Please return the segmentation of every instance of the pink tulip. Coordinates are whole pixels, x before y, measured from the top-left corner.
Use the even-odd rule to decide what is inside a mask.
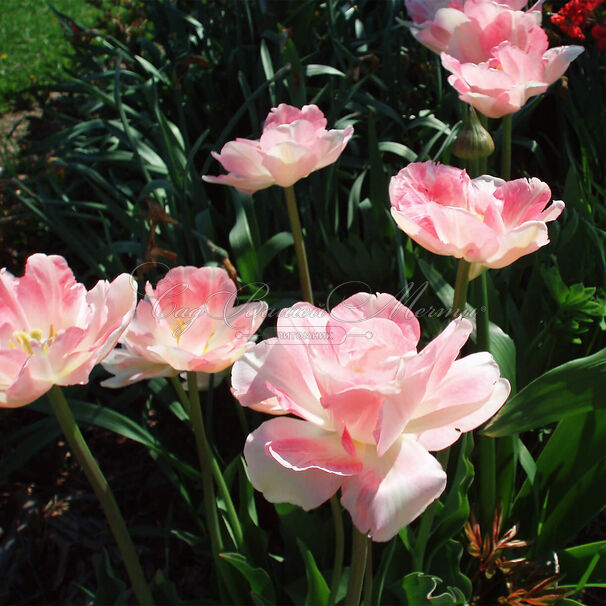
[[[341,500],[359,530],[377,541],[387,541],[424,511],[445,490],[446,476],[438,461],[427,452],[447,448],[463,433],[477,427],[494,414],[507,398],[510,388],[490,353],[479,353],[455,360],[472,329],[470,321],[461,318],[451,323],[445,331],[418,353],[419,325],[412,312],[389,294],[370,295],[360,292],[327,312],[301,302],[279,314],[276,337],[256,345],[233,365],[231,389],[242,405],[272,414],[291,414],[298,418],[282,417],[265,422],[247,438],[244,453],[252,483],[271,502],[289,502],[308,510],[320,505],[342,488]]]
[[[518,111],[531,97],[545,92],[550,85],[563,75],[571,62],[584,51],[581,46],[568,46],[558,47],[547,50],[541,55],[526,53],[506,41],[493,49],[492,56],[486,63],[461,63],[455,58],[444,53],[441,56],[443,66],[452,73],[447,80],[458,93],[461,100],[470,104],[486,116],[492,118],[499,118]]]
[[[63,257],[34,254],[27,259],[24,277],[16,278],[3,268],[0,273],[0,407],[20,407],[32,402],[44,394],[54,385],[85,384],[93,367],[109,353],[132,317],[136,302],[136,292],[133,288],[128,274],[122,274],[111,283],[100,281],[89,291],[75,280],[72,272]]]
[[[234,307],[237,294],[236,287],[224,269],[209,267],[178,267],[170,270],[154,289],[150,284],[146,284],[146,298],[137,305],[135,316],[120,340],[121,347],[114,350],[103,363],[104,368],[115,376],[101,382],[105,387],[119,387],[156,376],[175,376],[183,371],[214,373],[224,370],[253,345],[249,340],[267,315],[267,303],[254,302]]]
[[[541,4],[537,3],[528,12],[523,12],[519,2],[499,3],[488,0],[466,0],[462,7],[451,5],[427,13],[428,19],[413,26],[413,33],[417,39],[435,52],[441,54],[443,66],[452,73],[448,81],[458,92],[461,100],[473,106],[488,117],[498,118],[518,111],[531,97],[545,92],[550,85],[563,75],[569,65],[584,49],[579,46],[565,46],[548,49],[547,35],[540,26],[541,16]]]
[[[522,256],[533,252],[549,242],[546,223],[557,218],[565,207],[563,201],[555,201],[547,208],[551,195],[549,187],[537,179],[519,179],[507,182],[485,175],[471,180],[464,170],[429,162],[410,164],[391,179],[389,190],[392,215],[399,227],[416,242],[433,253],[463,258],[472,263],[471,279],[481,273],[483,267],[502,268],[512,263]]]
[[[234,186],[237,190],[250,194],[275,184],[284,187],[288,187],[313,172],[334,163],[339,157],[353,133],[353,127],[349,126],[343,130],[326,130],[327,121],[320,109],[315,105],[306,105],[301,109],[281,103],[277,108],[273,108],[267,117],[261,138],[257,141],[239,138],[224,145],[220,154],[212,152],[213,157],[218,160],[230,174],[216,177],[204,175],[203,179],[208,182]]]
[[[438,54],[445,53],[464,63],[479,63],[488,60],[492,55],[492,49],[504,42],[508,42],[527,52],[540,55],[547,49],[548,43],[547,36],[540,26],[541,17],[540,6],[524,12],[511,5],[485,0],[466,0],[462,7],[451,5],[436,11],[431,19],[413,28],[413,33],[418,40]]]

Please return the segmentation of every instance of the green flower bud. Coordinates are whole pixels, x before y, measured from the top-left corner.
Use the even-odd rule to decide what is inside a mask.
[[[481,123],[473,107],[469,107],[463,122],[463,126],[458,136],[453,145],[452,152],[459,158],[467,160],[474,160],[486,157],[493,153],[495,148],[494,142],[490,134]]]

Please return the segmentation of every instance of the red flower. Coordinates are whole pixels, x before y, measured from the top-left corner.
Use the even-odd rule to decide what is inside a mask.
[[[559,12],[551,16],[551,22],[572,38],[579,40],[585,40],[585,34],[583,29],[590,27],[595,20],[594,10],[606,0],[572,0],[561,8]],[[598,48],[603,51],[606,46],[606,41],[603,40],[604,36],[604,26],[595,24],[591,32],[593,37],[598,40]]]
[[[598,48],[600,50],[606,50],[606,26],[601,24],[595,24],[591,31],[591,36],[597,40]]]

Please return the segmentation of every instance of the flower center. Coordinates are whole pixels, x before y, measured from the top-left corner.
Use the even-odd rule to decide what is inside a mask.
[[[29,355],[33,355],[34,353],[32,346],[34,342],[43,346],[42,350],[44,355],[53,343],[57,335],[52,324],[51,324],[48,337],[43,340],[43,332],[39,329],[32,330],[28,333],[24,331],[14,331],[12,337],[8,342],[9,349],[15,349],[19,348]]]
[[[176,327],[172,331],[178,345],[179,344],[180,338],[187,328],[188,320],[186,319],[177,318],[177,323]]]

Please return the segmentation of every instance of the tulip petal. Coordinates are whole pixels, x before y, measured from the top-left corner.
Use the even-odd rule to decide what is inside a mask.
[[[115,376],[100,382],[101,386],[109,388],[117,388],[127,386],[142,380],[145,380],[156,377],[170,377],[175,376],[179,373],[169,365],[160,363],[156,363],[125,348],[116,348],[106,357],[102,363],[103,368]]]
[[[302,471],[295,471],[290,464],[286,467],[270,454],[272,441],[276,440],[280,444],[289,439],[299,440],[304,438],[308,447],[315,439],[321,448],[332,440],[339,443],[336,434],[326,432],[310,423],[290,418],[282,417],[265,422],[256,430],[248,436],[244,450],[244,454],[251,482],[256,489],[262,492],[267,500],[274,503],[290,503],[309,510],[318,506],[335,494],[343,480],[343,475],[309,467]]]
[[[404,436],[397,441],[389,451],[379,458],[372,448],[367,448],[363,455],[364,469],[360,474],[343,479],[341,503],[351,514],[353,522],[360,532],[364,534],[368,533],[373,541],[384,542],[392,538],[396,533],[415,519],[442,493],[446,485],[446,475],[437,460],[415,441]]]
[[[305,347],[295,341],[291,344],[275,339],[267,339],[254,347],[236,362],[232,370],[232,392],[242,406],[263,406],[260,410],[277,408],[297,415],[320,426],[330,425],[328,416],[320,404],[320,394],[311,368]]]

